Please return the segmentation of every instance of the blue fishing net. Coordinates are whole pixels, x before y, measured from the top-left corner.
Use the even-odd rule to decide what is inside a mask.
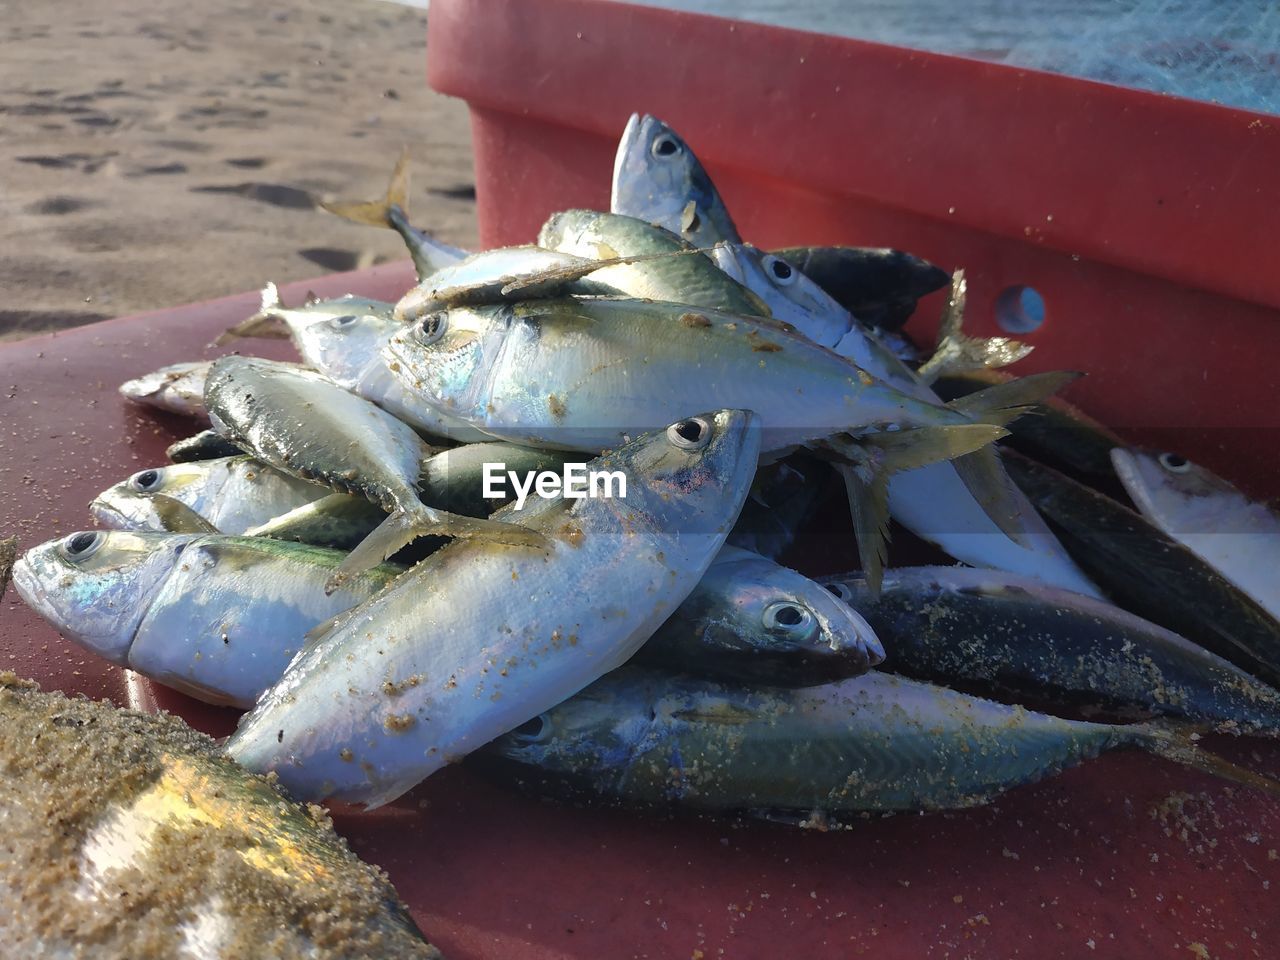
[[[648,0],[650,4],[841,35],[944,53],[970,56],[1263,112],[1280,113],[1280,3],[1275,0],[1007,0]]]

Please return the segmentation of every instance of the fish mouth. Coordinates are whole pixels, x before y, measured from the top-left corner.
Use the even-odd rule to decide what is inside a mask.
[[[638,134],[643,118],[639,113],[632,113],[629,118],[621,137],[615,156],[613,169],[611,175],[611,204],[610,209],[617,209],[624,165],[631,152],[632,144]]]
[[[24,555],[16,561],[12,569],[12,583],[16,591],[26,604],[48,622],[57,624],[57,612],[32,565]]]
[[[134,524],[129,517],[118,508],[107,501],[100,499],[94,499],[89,506],[89,512],[96,522],[109,529],[127,530],[132,528]]]

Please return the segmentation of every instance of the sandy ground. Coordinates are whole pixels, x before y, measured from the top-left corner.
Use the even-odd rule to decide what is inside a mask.
[[[415,223],[458,245],[475,244],[474,195],[466,106],[430,92],[425,83],[426,13],[377,0],[274,0],[270,5],[211,0],[196,4],[165,0],[0,0],[0,340],[256,288],[266,280],[287,281],[404,257],[404,247],[392,232],[351,225],[314,208],[314,198],[379,196],[402,144],[409,144],[414,158],[411,209]]]

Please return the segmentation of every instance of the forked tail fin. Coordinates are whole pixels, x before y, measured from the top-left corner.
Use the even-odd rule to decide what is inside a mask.
[[[932,383],[942,375],[960,373],[1007,366],[1025,357],[1033,350],[1032,346],[1007,337],[969,337],[962,332],[967,286],[962,269],[953,274],[950,295],[942,313],[934,354],[917,369],[917,375],[925,383]]]
[[[291,330],[281,314],[285,309],[275,282],[267,282],[261,294],[261,305],[259,311],[220,334],[213,342],[213,346],[221,346],[239,338],[251,338],[288,339],[291,335]]]
[[[1249,787],[1274,796],[1280,796],[1280,781],[1241,766],[1203,748],[1197,742],[1199,735],[1194,729],[1158,723],[1143,723],[1123,727],[1124,731],[1131,732],[1133,743],[1159,756],[1234,783]]]
[[[373,201],[343,201],[321,202],[320,206],[331,213],[355,223],[393,229],[397,229],[393,217],[393,210],[397,210],[407,219],[409,163],[409,150],[405,145],[398,159],[383,197]]]

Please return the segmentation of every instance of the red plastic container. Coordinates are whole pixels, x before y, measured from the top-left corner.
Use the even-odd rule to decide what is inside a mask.
[[[828,38],[604,3],[434,0],[430,13],[432,82],[473,102],[482,230],[487,243],[529,240],[545,214],[563,206],[605,204],[613,142],[630,110],[649,110],[674,123],[708,162],[748,236],[765,243],[856,242],[897,245],[970,272],[974,327],[990,329],[994,296],[1010,284],[1033,284],[1049,302],[1030,367],[1080,366],[1093,374],[1072,396],[1118,427],[1177,428],[1189,452],[1261,482],[1274,475],[1275,357],[1280,270],[1262,227],[1274,216],[1280,144],[1271,119],[992,66]],[[451,769],[378,813],[336,817],[357,853],[385,867],[422,926],[452,960],[884,958],[1273,957],[1280,955],[1280,804],[1143,755],[1111,754],[975,811],[866,820],[850,832],[815,834],[764,824],[655,819],[535,803]],[[256,308],[254,293],[5,345],[0,352],[0,530],[17,532],[25,546],[90,525],[85,505],[104,486],[162,459],[164,446],[190,425],[129,407],[114,394],[118,382],[166,363],[206,356],[214,335]],[[64,641],[10,594],[1,604],[0,665],[53,687],[179,712],[204,730],[227,733],[234,718],[106,665]],[[315,291],[395,297],[413,276],[404,264],[287,287],[286,303]],[[1270,743],[1227,742],[1229,755],[1276,775],[1280,757]]]
[[[1184,452],[1266,494],[1280,468],[1280,363],[1280,175],[1280,118],[995,64],[734,21],[594,0],[432,0],[428,78],[437,90],[463,98],[471,105],[481,236],[486,245],[530,241],[549,212],[573,206],[606,208],[615,143],[631,111],[650,112],[674,125],[708,167],[746,238],[762,246],[838,243],[899,247],[968,274],[970,332],[996,334],[996,301],[1005,290],[1028,285],[1043,295],[1048,319],[1028,340],[1038,349],[1018,370],[1079,369],[1089,374],[1070,397],[1136,440]],[[937,311],[927,303],[911,329],[931,343]]]

